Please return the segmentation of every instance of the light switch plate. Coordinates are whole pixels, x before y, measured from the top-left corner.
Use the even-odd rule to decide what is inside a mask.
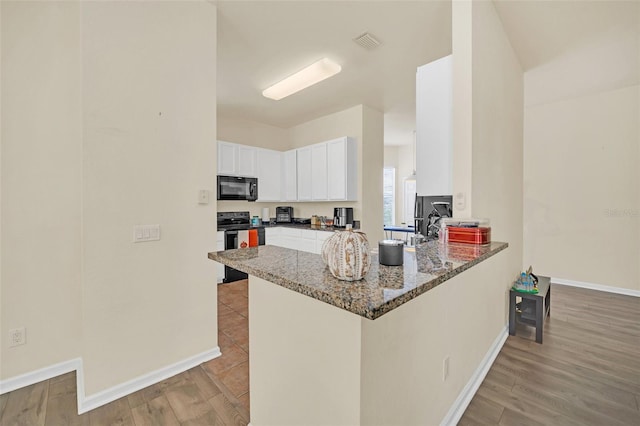
[[[154,241],[160,240],[160,225],[135,225],[133,228],[133,243],[143,242]]]
[[[209,203],[209,191],[207,190],[200,190],[198,196],[198,202],[199,204],[203,204],[205,205]]]
[[[465,210],[466,206],[466,198],[465,193],[461,192],[459,192],[455,194],[455,200],[454,202],[455,210],[459,211],[460,210]]]

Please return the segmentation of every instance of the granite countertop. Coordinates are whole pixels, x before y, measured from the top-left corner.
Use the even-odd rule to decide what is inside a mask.
[[[396,308],[488,258],[508,247],[508,243],[494,242],[483,246],[457,243],[441,244],[437,241],[429,241],[404,250],[404,266],[385,266],[379,264],[377,252],[371,255],[371,267],[365,279],[353,282],[342,281],[335,278],[324,264],[320,255],[281,247],[268,245],[249,248],[221,251],[209,253],[208,258],[249,274],[250,274],[369,319],[375,319]]]

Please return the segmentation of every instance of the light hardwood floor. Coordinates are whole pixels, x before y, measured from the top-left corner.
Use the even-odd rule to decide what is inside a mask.
[[[205,426],[232,425],[245,426],[249,422],[248,313],[247,280],[219,286],[218,304],[219,316],[219,342],[223,355],[215,359],[82,415],[77,416],[75,372],[70,373],[1,395],[0,400],[0,426],[59,426],[72,425],[95,426],[118,425],[152,426],[163,425],[201,425]]]
[[[640,426],[640,298],[552,284],[551,303],[551,316],[545,322],[543,344],[536,344],[534,329],[519,325],[516,335],[509,337],[459,423],[460,426],[481,425],[592,425],[604,426],[623,425]]]

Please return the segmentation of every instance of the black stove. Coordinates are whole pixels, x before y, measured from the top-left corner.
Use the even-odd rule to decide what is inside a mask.
[[[217,227],[218,231],[224,231],[224,250],[238,249],[238,231],[256,229],[258,234],[258,245],[265,245],[265,230],[264,226],[251,226],[251,219],[250,214],[247,210],[246,212],[217,212]],[[225,266],[225,277],[223,282],[227,283],[248,278],[247,274],[232,268]]]
[[[217,212],[217,226],[218,230],[243,230],[251,228],[250,219],[250,214],[247,210],[246,212]]]

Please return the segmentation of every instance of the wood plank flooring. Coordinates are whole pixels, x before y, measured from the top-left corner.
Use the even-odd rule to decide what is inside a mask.
[[[461,420],[459,425],[627,425],[640,426],[640,298],[632,297],[562,286],[552,286],[551,316],[545,324],[543,345],[535,343],[535,331],[524,326],[517,328],[517,336],[510,336]],[[75,373],[71,373],[8,393],[0,396],[0,425],[56,426],[65,425],[101,426],[108,425],[246,425],[249,420],[248,335],[247,280],[219,286],[219,340],[223,356],[87,413],[77,416]]]
[[[551,314],[544,326],[544,344],[536,344],[534,328],[518,326],[516,336],[509,336],[488,374],[460,421],[458,425],[596,425],[600,426],[619,425],[640,426],[640,298],[552,284]]]
[[[155,426],[161,425],[208,426],[245,426],[249,423],[248,364],[248,303],[247,280],[219,286],[219,342],[223,355],[220,357],[79,416],[77,412],[76,376],[73,372],[7,393],[0,396],[0,426],[104,426],[108,425]]]

